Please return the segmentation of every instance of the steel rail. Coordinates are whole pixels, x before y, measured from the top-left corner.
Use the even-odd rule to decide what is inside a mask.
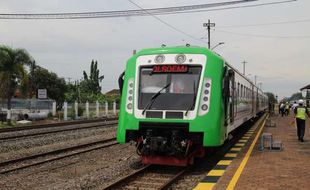
[[[35,162],[34,163],[26,164],[9,169],[0,169],[0,174],[3,174],[30,167],[53,161],[54,161],[68,157],[88,152],[95,150],[109,147],[118,144],[115,137],[113,138],[107,139],[99,141],[88,143],[83,144],[65,148],[55,150],[47,152],[41,153],[36,154],[19,158],[8,160],[0,163],[0,167],[4,167],[8,165],[15,164],[25,161],[30,160],[36,159],[40,157],[49,156],[65,153],[69,151],[75,151],[72,153],[68,154],[54,158],[44,160]],[[91,148],[85,150],[77,151],[78,149],[90,147],[92,146],[97,146],[97,147]],[[96,145],[99,145],[103,143],[105,145],[98,146]]]
[[[24,134],[12,136],[4,137],[0,137],[0,140],[7,140],[21,138],[33,136],[37,136],[42,135],[55,133],[62,132],[78,130],[83,129],[87,129],[94,128],[102,126],[108,126],[117,124],[117,122],[112,122],[114,123],[108,123],[98,124],[91,126],[81,126],[73,128],[67,129],[63,129],[51,131],[40,132],[38,133]],[[63,126],[56,126],[59,127],[68,127],[65,125]],[[42,128],[38,128],[36,129],[40,129]],[[73,124],[72,126],[74,126]]]
[[[27,125],[15,127],[2,128],[0,129],[0,133],[16,131],[28,130],[33,129],[40,129],[54,127],[59,127],[71,125],[82,124],[98,122],[103,122],[107,121],[116,120],[119,118],[115,117],[113,118],[104,118],[88,120],[87,120],[69,121],[53,123],[41,124]]]
[[[156,169],[154,173],[153,171],[148,171],[153,167],[155,167],[152,165],[148,165],[134,172],[107,186],[102,189],[107,190],[118,189],[121,185],[123,188],[125,184],[128,184],[134,182],[139,181],[139,175],[149,172],[149,173],[154,174],[160,175],[162,174],[157,174],[156,172],[162,170],[160,169]],[[158,189],[161,190],[167,189],[176,181],[182,176],[183,176],[186,171],[188,171],[188,167],[186,168],[180,168],[181,171],[180,171],[175,174],[169,179],[162,184]],[[144,175],[140,176],[143,177]]]

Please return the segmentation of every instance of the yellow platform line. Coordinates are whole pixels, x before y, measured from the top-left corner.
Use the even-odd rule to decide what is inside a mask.
[[[230,160],[222,160],[218,162],[217,165],[230,165],[232,161]]]
[[[235,153],[229,153],[225,154],[225,157],[237,157],[237,154]]]
[[[222,176],[224,174],[225,170],[212,170],[208,172],[207,176]]]
[[[245,146],[245,143],[236,143],[235,146]]]
[[[241,174],[250,156],[257,141],[265,123],[268,117],[268,115],[265,119],[258,132],[250,147],[242,161],[239,167],[234,175],[227,188],[227,190],[232,190],[234,189],[237,182],[240,177]]]
[[[200,182],[194,189],[195,190],[212,190],[216,183],[211,183],[207,182],[209,183],[204,182]]]
[[[242,149],[239,147],[234,147],[229,150],[233,151],[240,151]]]
[[[237,142],[244,142],[244,143],[248,141],[246,140],[242,139]]]

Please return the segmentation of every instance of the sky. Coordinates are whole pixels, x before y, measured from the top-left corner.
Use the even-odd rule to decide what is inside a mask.
[[[105,77],[101,84],[103,92],[118,88],[117,81],[119,75],[125,68],[126,62],[132,54],[133,50],[140,50],[144,48],[159,47],[163,44],[170,46],[176,46],[188,44],[207,47],[207,32],[203,25],[209,19],[216,24],[211,33],[211,48],[221,42],[225,42],[213,50],[222,56],[234,67],[242,72],[243,61],[246,61],[246,74],[252,81],[257,75],[257,83],[262,83],[262,89],[275,94],[280,98],[290,96],[304,86],[310,83],[310,11],[310,0],[298,0],[293,2],[263,6],[181,14],[161,15],[157,17],[175,28],[194,37],[190,37],[169,27],[151,16],[65,20],[10,20],[0,19],[0,43],[16,48],[25,48],[32,56],[38,65],[48,69],[69,81],[81,79],[83,70],[89,71],[91,59],[98,60],[98,68]],[[128,0],[51,0],[47,1],[35,0],[0,0],[0,14],[11,13],[49,13],[105,11],[139,9]],[[229,1],[230,0],[193,0],[189,1],[183,0],[131,0],[143,8],[152,8],[201,4]],[[284,0],[257,0],[259,1],[239,5],[250,5],[275,2]]]

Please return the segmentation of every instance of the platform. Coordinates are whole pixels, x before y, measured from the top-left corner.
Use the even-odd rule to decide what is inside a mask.
[[[247,143],[242,149],[237,156],[231,163],[224,173],[213,187],[212,189],[218,190],[229,189],[243,190],[246,189],[264,190],[301,189],[310,189],[310,119],[307,119],[306,124],[306,131],[304,139],[304,142],[299,142],[297,136],[297,131],[295,125],[292,125],[293,115],[289,116],[285,117],[278,116],[270,117],[272,121],[276,123],[276,127],[266,127],[262,128],[261,133],[271,133],[274,139],[281,140],[283,144],[283,151],[278,151],[260,150],[260,137],[258,134],[260,127],[259,125]],[[253,143],[255,142],[255,138],[257,139],[255,145]],[[251,143],[253,145],[251,151]]]

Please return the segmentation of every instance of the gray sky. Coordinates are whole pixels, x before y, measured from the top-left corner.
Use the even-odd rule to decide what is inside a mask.
[[[206,30],[201,25],[209,19],[216,24],[215,30],[211,32],[211,47],[220,42],[226,42],[214,50],[222,55],[229,63],[239,70],[243,70],[241,61],[246,60],[246,72],[253,81],[254,75],[258,75],[258,82],[262,82],[263,90],[275,93],[280,97],[289,96],[300,88],[310,83],[310,59],[309,55],[310,51],[310,0],[300,0],[291,3],[238,9],[158,16],[162,20],[187,33],[198,38],[206,37]],[[77,79],[81,78],[83,70],[89,71],[90,63],[92,59],[98,60],[100,72],[106,76],[102,84],[104,92],[117,87],[117,78],[124,69],[126,61],[131,56],[133,48],[139,50],[144,48],[155,47],[165,44],[169,46],[182,45],[189,43],[193,45],[207,46],[206,42],[195,40],[168,27],[150,16],[141,17],[105,18],[74,20],[0,20],[0,43],[8,45],[14,48],[26,48],[35,59],[38,64],[56,73],[61,77]],[[133,4],[126,0],[51,0],[47,1],[37,0],[0,0],[0,13],[48,13],[71,12],[103,11],[137,9]],[[152,8],[222,2],[226,0],[193,0],[189,1],[181,0],[132,0],[144,8]],[[309,19],[308,21],[282,24],[264,25],[258,24],[274,23]],[[244,5],[272,2],[281,0],[260,0],[254,3],[248,3]],[[249,27],[242,27],[238,25],[260,25]],[[236,27],[226,27],[232,25]]]

